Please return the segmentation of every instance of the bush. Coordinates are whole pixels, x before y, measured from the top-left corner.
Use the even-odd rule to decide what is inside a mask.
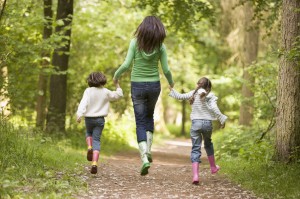
[[[226,128],[220,132],[215,135],[213,139],[215,144],[215,155],[219,158],[224,159],[222,158],[237,157],[251,161],[266,161],[264,162],[270,161],[273,155],[274,151],[271,138],[267,137],[260,142],[259,139],[262,133],[260,129],[254,127],[250,128],[234,127],[229,127],[231,128]]]

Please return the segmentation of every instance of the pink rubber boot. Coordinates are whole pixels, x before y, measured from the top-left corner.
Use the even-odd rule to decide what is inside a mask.
[[[199,182],[199,163],[197,162],[193,162],[195,163],[192,163],[193,179],[193,183],[192,181],[193,184],[198,184]]]
[[[93,155],[92,143],[93,141],[92,137],[88,136],[90,137],[86,137],[86,142],[88,147],[87,154],[87,159],[88,161],[92,161]]]
[[[91,172],[92,174],[96,174],[97,172],[97,167],[99,156],[99,151],[95,150],[93,152],[92,163]]]
[[[215,164],[215,160],[214,155],[210,155],[212,156],[208,156],[208,160],[210,164],[211,172],[213,174],[217,173],[220,169],[220,167],[219,166]]]

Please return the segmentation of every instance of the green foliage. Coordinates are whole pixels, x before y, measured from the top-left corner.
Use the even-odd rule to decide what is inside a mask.
[[[86,80],[88,74],[94,71],[101,71],[107,76],[107,88],[114,90],[113,82],[112,80],[114,73],[123,62],[125,58],[131,38],[133,38],[133,33],[143,18],[143,11],[136,11],[135,8],[128,7],[130,1],[126,2],[125,4],[120,1],[101,1],[101,4],[97,1],[81,1],[75,4],[75,7],[72,30],[72,44],[70,61],[70,65],[68,73],[68,85],[70,85],[68,92],[68,113],[73,114],[83,93],[84,89],[88,86]],[[124,93],[124,98],[120,100],[116,103],[112,103],[112,107],[119,113],[123,113],[130,102],[129,94],[130,92],[130,73],[129,71],[121,77],[120,83]]]
[[[271,120],[274,118],[274,114],[276,105],[277,89],[277,84],[278,66],[277,62],[274,62],[275,59],[274,56],[267,56],[255,63],[249,70],[250,74],[255,77],[255,84],[251,86],[255,94],[254,98],[256,118],[258,119]]]
[[[190,128],[191,124],[190,121],[188,121],[185,126],[185,133],[183,136],[181,130],[181,126],[178,126],[174,124],[167,124],[167,127],[170,132],[172,136],[179,137],[190,138]]]
[[[174,29],[188,35],[190,33],[194,32],[197,23],[204,19],[210,19],[211,22],[214,22],[214,10],[212,6],[208,1],[198,0],[176,0],[172,1],[168,0],[147,0],[143,1],[136,1],[138,6],[144,9],[148,9],[151,14],[159,17],[166,22],[165,25],[170,29]]]
[[[34,108],[34,103],[28,103],[28,101],[33,101],[35,97],[36,91],[38,68],[37,62],[40,58],[41,46],[41,41],[42,37],[41,32],[43,23],[42,22],[42,2],[30,1],[13,1],[15,0],[7,2],[0,29],[0,35],[1,48],[0,52],[1,60],[1,68],[7,66],[8,70],[7,80],[9,84],[3,84],[4,80],[3,78],[1,82],[2,88],[3,88],[9,92],[0,93],[8,96],[10,100],[12,111],[21,111],[27,108]]]
[[[266,162],[262,161],[248,161],[244,159],[236,158],[228,158],[222,158],[218,163],[222,166],[222,171],[225,175],[229,177],[235,182],[242,185],[242,187],[248,189],[252,190],[255,194],[262,198],[275,199],[281,199],[286,198],[295,199],[300,197],[300,193],[299,189],[300,179],[299,177],[300,173],[300,164],[293,164],[287,165],[285,164],[275,163],[271,161]]]
[[[267,34],[269,37],[272,33],[272,29],[277,26],[274,26],[279,19],[280,17],[280,9],[282,5],[282,0],[241,0],[239,4],[237,6],[241,4],[243,4],[250,1],[251,2],[252,2],[254,6],[254,10],[255,16],[254,14],[254,19],[259,21],[267,30]]]
[[[51,138],[47,137],[43,137],[39,134],[34,134],[31,130],[22,128],[18,129],[14,127],[6,121],[1,120],[0,149],[0,170],[1,174],[0,179],[0,192],[1,198],[30,198],[34,197],[41,198],[53,196],[53,198],[65,198],[78,189],[83,189],[87,184],[79,177],[82,173],[82,164],[85,159],[78,155],[78,152],[70,148],[65,144],[57,143]]]
[[[271,160],[273,156],[274,151],[272,143],[273,137],[268,137],[261,141],[259,139],[263,131],[257,127],[245,128],[247,127],[227,127],[219,133],[214,135],[214,141],[215,153],[217,157],[221,159],[226,159],[232,157],[237,157],[252,162],[258,161],[263,162],[267,162]]]

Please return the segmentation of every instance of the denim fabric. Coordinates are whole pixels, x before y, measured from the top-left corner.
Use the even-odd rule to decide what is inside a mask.
[[[93,140],[92,146],[93,148],[93,150],[97,150],[100,151],[100,145],[101,135],[105,124],[105,120],[104,117],[85,117],[86,135],[86,137],[92,136]]]
[[[212,155],[214,154],[214,150],[213,145],[211,138],[212,132],[212,121],[210,120],[194,119],[196,120],[192,120],[192,124],[190,132],[190,134],[192,142],[191,161],[192,162],[201,162],[200,158],[201,156],[201,152],[202,138],[204,141],[204,147],[208,156]]]
[[[135,116],[136,126],[137,141],[139,142],[147,140],[146,131],[149,131],[154,132],[154,118],[153,118],[155,106],[159,96],[161,89],[161,87],[160,82],[131,82],[131,94]]]

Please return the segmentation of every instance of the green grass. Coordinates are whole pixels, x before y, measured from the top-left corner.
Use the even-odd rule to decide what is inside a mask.
[[[13,128],[11,124],[1,121],[0,148],[0,198],[65,198],[72,193],[76,193],[77,188],[83,189],[87,186],[85,181],[80,178],[83,171],[82,166],[84,164],[84,160],[78,153],[78,151],[68,147],[59,146],[59,144],[48,137],[46,138],[27,130]]]
[[[242,185],[245,188],[252,191],[259,196],[264,198],[277,199],[277,198],[296,199],[300,198],[300,191],[299,187],[300,183],[300,164],[289,164],[289,165],[271,162],[267,164],[263,162],[253,161],[248,161],[243,159],[237,158],[230,158],[232,159],[220,160],[218,162],[222,167],[222,173],[223,173],[235,182]]]
[[[86,150],[85,137],[84,128],[70,130],[64,135],[52,134],[54,135],[46,135],[41,132],[36,133],[35,129],[16,127],[6,121],[0,120],[1,125],[0,142],[0,198],[68,198],[80,191],[85,191],[87,188],[87,183],[82,177],[85,171],[83,166],[89,164],[85,159]],[[102,147],[101,154],[109,155],[121,150],[127,150],[131,148],[126,140],[127,133],[118,131],[118,127],[108,123],[102,135]]]

